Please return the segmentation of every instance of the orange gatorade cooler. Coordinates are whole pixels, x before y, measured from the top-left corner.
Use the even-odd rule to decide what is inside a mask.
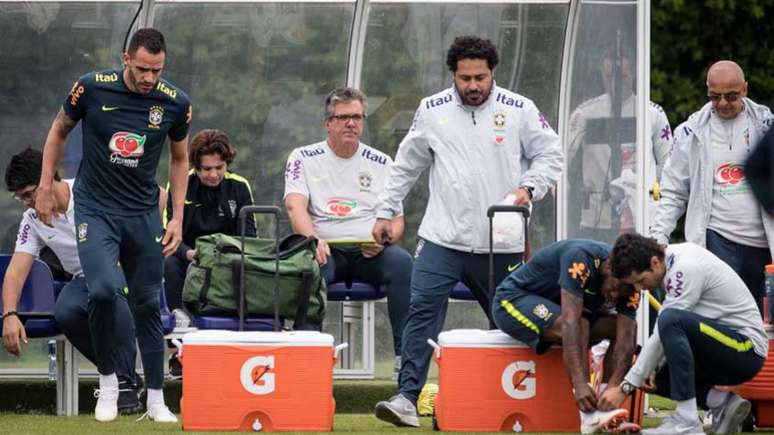
[[[564,366],[561,347],[554,347],[542,355],[538,355],[529,347],[498,330],[472,330],[460,329],[440,333],[438,344],[429,341],[435,348],[435,359],[439,367],[439,392],[434,403],[438,429],[446,431],[478,431],[539,432],[546,431],[577,432],[580,426],[579,415]]]
[[[768,356],[760,372],[751,380],[741,385],[738,389],[738,393],[743,397],[751,401],[753,405],[753,412],[756,418],[756,423],[758,427],[774,427],[774,325],[769,324],[765,326],[769,336],[769,349]]]
[[[332,335],[311,331],[277,332],[245,332],[211,330],[189,333],[184,336],[181,357],[183,369],[183,390],[181,405],[184,430],[198,431],[332,431],[335,404],[332,389],[333,369],[338,352],[345,344],[334,347]]]

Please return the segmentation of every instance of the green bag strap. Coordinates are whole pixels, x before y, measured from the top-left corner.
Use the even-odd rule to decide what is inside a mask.
[[[314,281],[314,274],[309,272],[302,272],[302,288],[298,295],[297,308],[294,323],[294,329],[299,329],[306,324],[311,288]]]
[[[238,307],[240,305],[240,301],[241,295],[240,288],[242,269],[240,260],[234,260],[231,262],[232,278],[232,289],[234,297],[234,300]],[[244,310],[248,311],[246,300]]]
[[[205,275],[204,280],[200,289],[199,290],[199,309],[206,305],[208,292],[211,286],[211,278],[212,272],[211,268],[203,268],[205,271]]]

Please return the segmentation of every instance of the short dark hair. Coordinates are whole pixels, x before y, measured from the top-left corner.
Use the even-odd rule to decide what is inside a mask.
[[[325,98],[325,119],[328,120],[335,114],[335,105],[339,103],[347,103],[353,101],[358,101],[362,104],[364,115],[367,109],[367,103],[365,94],[360,90],[350,87],[340,87],[332,90]]]
[[[144,28],[138,30],[133,34],[128,47],[127,52],[130,55],[134,55],[139,48],[142,47],[152,54],[157,54],[161,52],[166,52],[165,38],[161,32],[152,28]]]
[[[201,168],[201,159],[203,155],[217,154],[229,165],[233,162],[238,152],[231,147],[228,135],[223,131],[216,129],[204,129],[195,134],[191,141],[191,151],[189,155],[189,161],[191,166],[197,169]]]
[[[664,249],[655,239],[643,236],[636,233],[628,233],[618,237],[614,245],[611,257],[611,267],[613,275],[618,279],[622,279],[628,277],[633,273],[639,273],[651,269],[651,258],[655,256],[663,261],[665,254]]]
[[[6,168],[5,177],[6,189],[11,192],[14,192],[29,186],[36,186],[39,184],[42,166],[42,160],[43,154],[39,151],[34,149],[28,145],[25,149],[17,154],[12,156],[10,161]],[[54,176],[55,180],[60,181],[59,174],[55,172]]]
[[[457,72],[458,61],[465,59],[485,59],[490,70],[494,70],[499,61],[497,51],[495,46],[489,39],[485,39],[475,36],[457,36],[447,52],[447,65],[452,72]]]

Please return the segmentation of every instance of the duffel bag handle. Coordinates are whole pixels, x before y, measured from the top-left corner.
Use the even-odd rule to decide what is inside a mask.
[[[280,331],[279,310],[279,255],[280,223],[279,221],[281,210],[278,206],[263,206],[249,205],[241,208],[239,212],[241,249],[239,287],[240,292],[239,301],[239,330],[244,331],[246,303],[244,283],[245,277],[244,267],[245,263],[245,237],[246,219],[249,213],[264,214],[273,214],[275,218],[275,262],[274,315],[274,331]]]

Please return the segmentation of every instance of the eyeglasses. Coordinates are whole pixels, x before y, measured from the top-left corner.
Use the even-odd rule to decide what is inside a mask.
[[[740,97],[740,92],[733,91],[735,92],[724,93],[726,94],[720,93],[708,93],[708,99],[714,103],[718,103],[723,99],[730,103],[736,102]]]
[[[37,189],[37,185],[31,190],[29,190],[24,192],[19,195],[13,195],[14,199],[20,202],[27,203],[31,201],[34,197],[35,193]]]
[[[352,121],[357,123],[362,121],[367,117],[363,114],[341,114],[339,115],[332,115],[331,118],[339,122],[345,123],[351,120]]]

